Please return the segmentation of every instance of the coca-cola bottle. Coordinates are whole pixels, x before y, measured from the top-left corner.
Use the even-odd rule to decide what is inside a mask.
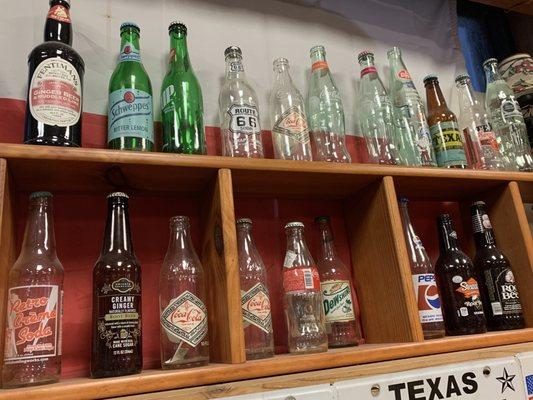
[[[7,287],[8,304],[7,302],[4,359],[2,382],[4,388],[18,387],[58,382],[61,368],[61,325],[64,271],[56,253],[52,208],[52,195],[47,192],[35,192],[30,195],[29,212],[21,252],[9,273]]]
[[[357,345],[358,341],[361,337],[357,319],[358,315],[357,304],[355,300],[355,293],[350,272],[338,256],[335,249],[333,235],[330,226],[330,219],[326,216],[321,216],[316,219],[319,226],[321,237],[321,253],[318,263],[326,324],[326,329],[328,337],[328,347],[341,347]]]
[[[174,369],[207,365],[209,358],[209,348],[207,318],[207,310],[205,304],[205,293],[203,268],[193,246],[190,234],[190,224],[187,216],[176,216],[170,219],[170,228],[171,234],[168,249],[160,272],[159,287],[159,293],[161,340],[161,364],[163,369]]]
[[[304,224],[300,222],[291,222],[284,225],[287,237],[287,247],[283,267],[283,285],[284,295],[283,304],[287,322],[289,351],[293,353],[313,353],[327,351],[328,347],[324,311],[322,305],[322,299],[319,274],[317,267],[309,251],[304,238]]]
[[[259,359],[273,356],[274,350],[270,299],[267,282],[266,269],[251,235],[252,221],[246,217],[236,220],[237,226],[238,255],[241,291],[241,306],[242,310],[246,353],[246,359]]]

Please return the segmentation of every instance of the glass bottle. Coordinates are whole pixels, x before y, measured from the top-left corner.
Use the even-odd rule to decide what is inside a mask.
[[[326,53],[323,46],[315,46],[309,51],[312,63],[307,102],[307,111],[312,141],[313,159],[317,161],[342,162],[350,163],[351,159],[345,143],[345,116],[341,96],[331,74],[325,57]]]
[[[300,222],[291,222],[284,225],[287,237],[287,247],[283,267],[283,286],[284,296],[283,303],[287,324],[289,349],[290,353],[314,353],[327,351],[328,346],[324,312],[322,302],[319,273],[315,263],[311,256],[304,239],[304,224]]]
[[[260,124],[258,97],[246,78],[242,62],[242,52],[240,48],[235,46],[230,46],[224,52],[226,64],[226,78],[219,95],[219,116],[222,139],[222,155],[226,156],[252,158],[264,158]]]
[[[486,332],[486,322],[476,274],[471,259],[458,247],[457,234],[454,229],[452,220],[449,214],[441,214],[438,218],[437,225],[438,225],[440,253],[435,268],[437,283],[442,302],[446,333],[448,335],[460,335]]]
[[[8,274],[4,362],[2,373],[2,388],[10,388],[28,386],[57,382],[60,376],[61,366],[61,343],[63,304],[63,289],[64,271],[56,253],[53,217],[52,196],[49,192],[35,192],[30,195],[29,209],[21,252]]]
[[[272,132],[272,137],[274,149],[274,154],[276,159],[312,161],[312,156],[308,126],[303,97],[292,81],[289,71],[289,63],[287,59],[283,58],[274,59],[273,65],[273,69],[276,75],[270,98],[270,109],[271,121],[273,125]]]
[[[118,63],[111,77],[109,84],[108,127],[108,148],[122,150],[152,151],[154,144],[152,100],[152,89],[149,77],[141,61],[139,41],[140,35],[140,29],[135,23],[127,22],[122,24],[120,28],[121,42],[121,49]]]
[[[408,208],[408,199],[400,197],[399,202],[404,234],[405,235],[414,289],[419,313],[419,317],[422,327],[425,339],[430,339],[439,338],[444,336],[444,325],[440,298],[436,284],[435,273],[434,269],[421,240],[415,231],[410,219]]]
[[[404,164],[412,166],[437,166],[428,125],[423,104],[418,92],[402,59],[400,47],[394,47],[387,52],[389,63],[390,73],[389,90],[395,113],[395,119],[396,127],[401,143],[401,147],[399,148],[400,156],[404,160]]]
[[[493,131],[487,114],[483,106],[476,97],[472,87],[470,77],[466,74],[462,74],[457,76],[455,80],[458,93],[460,110],[459,119],[459,127],[462,131],[466,140],[471,168],[478,169],[503,170],[504,166],[502,158],[499,151],[499,146],[496,135]]]
[[[270,299],[268,290],[266,268],[256,247],[251,234],[252,226],[252,221],[246,217],[236,220],[237,228],[238,254],[241,290],[241,304],[243,319],[246,359],[259,359],[274,356],[274,348]]]
[[[207,365],[209,360],[209,351],[207,310],[205,304],[205,288],[203,268],[193,246],[190,234],[190,227],[189,218],[185,216],[176,216],[170,219],[170,239],[168,249],[160,273],[159,283],[160,335],[161,364],[163,369],[175,369]]]
[[[497,60],[493,58],[486,60],[483,64],[487,85],[485,100],[486,108],[490,116],[493,128],[500,139],[500,151],[503,157],[507,160],[509,165],[521,171],[533,171],[533,161],[530,144],[528,140],[526,126],[518,104],[514,97],[513,91],[501,76],[497,67]]]
[[[439,85],[438,78],[434,75],[429,75],[424,78],[428,110],[428,123],[429,125],[437,161],[439,167],[452,168],[459,168],[463,169],[468,168],[467,154],[465,148],[466,146],[465,141],[459,129],[456,116],[447,106],[443,95]]]
[[[399,163],[397,149],[395,139],[395,131],[393,119],[393,112],[392,103],[378,75],[376,67],[374,65],[374,54],[368,51],[364,51],[358,54],[358,59],[361,69],[360,100],[360,113],[359,118],[361,131],[365,139],[367,149],[369,156],[369,162],[374,163],[395,165]]]
[[[93,303],[91,377],[96,378],[118,376],[140,373],[142,367],[141,292],[141,267],[133,251],[128,212],[128,196],[121,192],[114,192],[107,196],[108,210],[102,250],[93,270]]]
[[[476,249],[474,264],[480,276],[480,286],[487,323],[489,330],[503,330],[524,328],[524,321],[519,294],[509,260],[496,245],[492,227],[484,202],[478,201],[471,206],[472,223]]]
[[[321,251],[318,266],[324,309],[328,342],[328,347],[344,347],[357,345],[361,337],[358,321],[359,315],[350,271],[337,255],[334,244],[334,240],[330,224],[330,217],[322,216],[315,219],[319,227],[321,239]]]
[[[162,152],[193,154],[206,154],[206,147],[203,117],[203,104],[201,88],[192,67],[189,57],[187,46],[187,28],[183,23],[173,22],[169,25],[170,46],[169,63],[168,70],[163,80],[161,92],[161,107],[163,139]]]

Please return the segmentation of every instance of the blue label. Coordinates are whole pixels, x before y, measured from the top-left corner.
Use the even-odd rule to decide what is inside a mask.
[[[139,50],[139,49],[135,48],[134,44],[128,42],[122,47],[119,58],[119,62],[129,61],[138,62],[140,63],[141,61]]]
[[[109,96],[108,129],[108,142],[119,137],[135,137],[147,139],[153,143],[153,124],[152,97],[149,93],[139,90],[127,88],[114,91]]]

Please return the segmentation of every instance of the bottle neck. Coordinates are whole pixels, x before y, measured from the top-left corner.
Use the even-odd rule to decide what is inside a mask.
[[[486,80],[487,84],[490,83],[500,80],[503,80],[497,67],[496,63],[492,63],[484,66]]]
[[[312,73],[323,71],[329,71],[329,69],[325,56],[325,52],[321,51],[313,51],[310,56],[312,65],[311,67]]]
[[[127,204],[122,200],[108,200],[108,213],[102,250],[102,254],[114,253],[123,254],[129,254],[133,255],[133,251]]]
[[[56,251],[55,237],[53,217],[53,210],[51,198],[37,198],[30,200],[29,210],[22,247],[22,253],[29,255],[43,257],[51,259],[57,258]]]
[[[125,28],[121,33],[121,38],[120,51],[119,62],[125,62],[130,61],[137,62],[141,62],[140,53],[140,36],[139,31],[133,28]]]
[[[396,71],[400,70],[405,69],[401,55],[398,51],[394,50],[393,50],[388,53],[388,55],[389,65],[391,70]]]
[[[459,103],[461,107],[470,106],[474,106],[477,102],[473,92],[472,86],[471,86],[470,82],[466,81],[467,82],[461,82],[457,84]]]
[[[226,56],[226,80],[237,79],[245,79],[244,69],[241,56],[236,54]]]
[[[337,255],[334,244],[334,240],[332,232],[330,227],[328,221],[322,220],[319,223],[319,227],[321,238],[321,258],[327,260],[331,260],[335,259]]]
[[[361,79],[364,80],[370,80],[377,79],[378,77],[377,70],[374,64],[374,62],[373,57],[365,57],[359,61],[360,66],[361,70]]]
[[[190,226],[188,220],[182,218],[171,221],[170,230],[170,239],[167,254],[174,254],[179,253],[187,255],[190,254],[191,256],[194,252],[194,250],[190,233]]]
[[[289,228],[287,235],[287,250],[290,250],[297,254],[302,254],[307,251],[307,247],[305,243],[305,237],[304,239],[303,229],[297,228]]]
[[[443,95],[439,85],[437,82],[428,82],[425,87],[426,87],[426,97],[428,108],[428,110],[442,107],[443,108],[447,108],[446,102]]]
[[[253,249],[254,245],[251,233],[251,225],[246,224],[242,224],[237,226],[237,237],[239,246],[241,251],[245,254],[251,254]]]
[[[72,45],[72,31],[69,7],[65,1],[57,0],[52,2],[46,19],[44,33],[44,42],[53,41],[61,42],[68,45]]]
[[[274,66],[274,69],[276,73],[276,77],[275,79],[278,85],[287,85],[291,86],[293,85],[291,76],[290,76],[288,64],[284,63],[279,63]]]
[[[172,68],[180,70],[190,70],[190,63],[187,45],[186,34],[181,31],[170,31],[170,50],[169,63]]]
[[[457,234],[453,228],[453,224],[449,221],[439,223],[439,242],[440,252],[444,253],[451,250],[459,250],[457,239]]]

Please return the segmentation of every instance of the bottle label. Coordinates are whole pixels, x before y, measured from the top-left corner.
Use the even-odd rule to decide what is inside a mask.
[[[448,121],[444,122],[438,122],[430,127],[430,131],[432,136],[433,146],[434,147],[438,165],[441,167],[446,167],[462,165],[467,165],[466,154],[463,146],[462,137],[456,122]]]
[[[82,90],[80,77],[75,67],[68,61],[58,57],[45,59],[37,66],[33,74],[29,87],[28,100],[29,98],[29,108],[32,115],[38,121],[48,125],[55,125],[61,127],[71,126],[77,123],[81,116],[82,96]]]
[[[234,61],[229,63],[230,71],[233,72],[243,72],[244,70],[242,62],[238,61],[239,62]]]
[[[499,152],[499,146],[495,134],[492,130],[491,126],[487,124],[483,124],[476,127],[477,134],[482,148],[487,148],[485,149],[489,150],[492,154],[494,151]]]
[[[355,318],[354,307],[351,294],[351,286],[349,280],[331,280],[329,281],[325,281],[320,284],[322,292],[325,317],[327,322],[340,322],[353,321]]]
[[[401,83],[404,89],[406,90],[407,94],[411,94],[411,93],[415,92],[417,97],[418,97],[418,93],[410,75],[408,71],[406,70],[400,70],[397,74],[397,78]]]
[[[131,61],[140,63],[141,61],[139,49],[135,48],[134,44],[130,42],[126,42],[122,48],[119,57],[119,62]]]
[[[492,268],[484,271],[485,283],[487,288],[489,300],[490,300],[492,313],[494,316],[503,315],[522,314],[522,308],[513,273],[509,268],[501,267],[499,268]]]
[[[241,305],[244,321],[257,327],[267,333],[272,332],[271,307],[267,288],[262,283],[258,283],[247,291],[241,291]]]
[[[161,325],[170,339],[174,342],[182,341],[195,348],[207,335],[207,310],[203,302],[196,296],[192,293],[186,290],[181,295],[176,298],[172,299],[163,311],[160,318]]]
[[[52,7],[51,7],[48,13],[47,18],[49,18],[65,23],[71,23],[70,14],[69,16],[69,11],[65,6],[61,5],[56,5]]]
[[[313,267],[305,267],[283,268],[283,287],[286,294],[302,292],[312,292],[320,290],[320,283],[319,274],[317,269],[314,265]]]
[[[318,69],[329,69],[328,63],[325,61],[317,61],[312,64],[312,72],[313,72]]]
[[[500,107],[500,111],[502,116],[503,121],[511,120],[517,117],[523,117],[518,104],[512,95],[502,100]]]
[[[108,142],[120,137],[134,137],[146,139],[153,143],[153,127],[152,98],[151,94],[140,90],[127,88],[129,89],[119,89],[109,94],[108,131]]]
[[[467,317],[471,315],[483,315],[483,311],[478,284],[478,282],[472,277],[466,279],[459,275],[452,276],[452,286],[455,296],[457,304],[457,313],[459,317]]]
[[[273,127],[272,132],[287,136],[291,139],[299,143],[306,144],[310,141],[307,119],[297,106],[292,106],[283,113],[278,119]]]
[[[443,321],[443,317],[441,309],[441,304],[439,295],[436,284],[435,275],[432,273],[428,273],[424,274],[414,274],[412,277],[419,313],[420,322],[423,324]]]
[[[97,333],[99,341],[104,341],[110,355],[117,356],[130,354],[134,354],[135,348],[140,343],[141,337],[141,312],[140,308],[141,300],[141,288],[139,284],[135,283],[127,278],[123,277],[114,281],[110,284],[106,283],[99,288],[97,296],[98,310]]]
[[[4,360],[6,364],[24,363],[43,360],[61,354],[61,331],[60,318],[61,296],[58,285],[15,286],[8,290],[8,299],[6,321],[5,344]]]
[[[235,135],[243,134],[246,135],[259,135],[261,131],[259,121],[259,114],[256,106],[244,105],[232,104],[227,111],[230,117],[229,130]]]
[[[377,71],[375,67],[373,66],[369,67],[367,67],[362,69],[360,75],[362,77],[367,74],[372,73],[377,73]]]

